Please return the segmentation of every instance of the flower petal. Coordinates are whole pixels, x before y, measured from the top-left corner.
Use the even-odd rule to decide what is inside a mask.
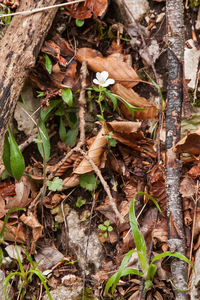
[[[114,84],[115,82],[115,80],[110,78],[106,80],[106,83],[108,83],[108,85]]]
[[[100,82],[95,78],[94,80],[93,78],[93,83],[97,84],[95,85],[100,85]]]
[[[99,72],[96,73],[96,79],[97,77],[98,81],[101,81],[101,73]]]
[[[100,75],[101,75],[101,80],[99,81],[104,82],[107,80],[107,79],[109,75],[107,71],[102,71]]]

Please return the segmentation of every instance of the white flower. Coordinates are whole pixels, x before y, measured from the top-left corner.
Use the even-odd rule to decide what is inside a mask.
[[[108,73],[107,71],[104,71],[100,73],[98,71],[96,74],[96,78],[94,79],[93,80],[94,83],[102,87],[106,87],[110,85],[115,83],[115,80],[110,78],[108,79],[109,74]]]

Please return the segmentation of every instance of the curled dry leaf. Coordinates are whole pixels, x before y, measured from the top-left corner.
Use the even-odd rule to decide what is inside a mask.
[[[66,195],[65,195],[56,194],[52,195],[44,197],[44,199],[43,203],[46,208],[50,208],[51,209],[58,205],[65,197],[66,199]]]
[[[27,207],[35,196],[36,196],[37,190],[34,182],[25,176],[23,176],[20,181],[15,184],[15,189],[16,195],[13,197],[9,196],[5,197],[6,202],[7,200],[6,209],[17,208],[23,208]],[[32,193],[30,199],[29,196],[30,192]]]
[[[7,223],[4,233],[7,235],[3,238],[7,241],[17,242],[22,243],[26,243],[26,231],[22,224],[18,224],[18,226],[16,227],[13,226],[13,221],[12,223]],[[1,219],[0,222],[0,232],[2,228],[4,223]],[[15,224],[16,222],[16,221],[14,222]]]
[[[194,195],[196,191],[195,183],[194,182],[191,178],[188,177],[184,177],[180,184],[179,190],[182,196],[185,197],[189,198],[194,196]]]
[[[25,224],[32,228],[32,233],[33,241],[36,242],[39,238],[43,237],[42,233],[43,227],[39,222],[33,213],[30,213],[29,216],[26,216],[24,213],[20,218],[20,220]]]
[[[192,133],[189,133],[174,146],[173,151],[176,153],[190,153],[195,155],[199,155],[200,153],[200,127],[198,127],[196,131]]]
[[[122,85],[123,83],[122,84],[116,83],[112,88],[111,86],[111,90],[113,93],[118,95],[128,102],[130,104],[136,107],[142,108],[146,109],[142,111],[135,111],[134,113],[134,117],[140,120],[144,120],[152,118],[155,118],[157,115],[157,107],[154,105],[148,102],[144,97],[140,97],[135,91]],[[132,115],[131,113],[125,105],[120,101],[118,101],[118,107],[119,105],[121,111],[125,116],[128,119],[132,119]]]
[[[88,1],[78,4],[77,8],[75,9],[70,9],[70,7],[68,6],[66,6],[66,11],[62,11],[64,15],[67,11],[69,8],[69,13],[70,17],[82,20],[93,17],[95,19],[103,14],[106,10],[108,5],[108,1],[106,0],[88,0]]]
[[[109,73],[109,77],[115,80],[115,82],[116,82],[120,83],[128,88],[131,88],[136,85],[140,82],[142,81],[137,74],[133,68],[131,67],[126,63],[122,61],[121,61],[114,57],[110,57],[104,58],[101,53],[95,50],[88,48],[82,48],[77,51],[76,58],[81,64],[84,61],[86,61],[89,68],[95,72],[100,72],[106,71]]]

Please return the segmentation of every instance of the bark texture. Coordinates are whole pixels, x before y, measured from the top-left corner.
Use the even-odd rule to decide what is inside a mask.
[[[2,154],[4,135],[7,129],[7,126],[12,116],[21,91],[31,68],[34,67],[39,52],[45,38],[51,26],[58,8],[54,8],[26,16],[14,16],[8,28],[4,37],[0,43],[0,64],[1,68],[0,73],[0,164],[2,160]],[[63,1],[57,0],[27,0],[29,1],[22,0],[18,11],[30,10],[60,3]]]
[[[180,139],[180,133],[183,93],[183,72],[184,50],[184,35],[183,12],[183,0],[167,0],[166,4],[167,18],[168,48],[168,67],[169,71],[168,94],[168,98],[166,118],[166,177],[165,182],[166,186],[167,202],[168,232],[168,242],[171,252],[178,252],[185,255],[185,239],[183,223],[182,205],[179,188],[182,164],[178,156],[173,151],[173,147]],[[187,289],[187,266],[185,262],[177,259],[171,259],[171,265],[172,279],[176,287],[180,289]],[[189,296],[187,292],[180,292],[175,289],[176,299],[189,299]]]

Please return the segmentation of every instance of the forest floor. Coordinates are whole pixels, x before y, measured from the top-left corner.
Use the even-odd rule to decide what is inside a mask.
[[[130,204],[135,195],[135,212],[140,229],[145,241],[149,263],[157,255],[168,251],[168,238],[165,181],[165,113],[167,105],[168,68],[167,59],[165,1],[158,2],[150,0],[148,13],[143,16],[138,24],[119,23],[114,10],[115,2],[97,1],[92,10],[82,4],[59,9],[53,24],[43,45],[35,67],[31,71],[16,108],[11,125],[12,132],[25,160],[25,171],[20,180],[16,180],[5,171],[2,176],[0,191],[0,225],[2,229],[1,246],[2,270],[6,278],[12,274],[9,286],[9,296],[13,299],[40,299],[43,292],[43,300],[48,298],[37,272],[28,280],[28,271],[33,270],[34,263],[39,263],[37,269],[48,278],[47,284],[53,299],[82,299],[83,286],[85,290],[85,299],[110,299],[105,290],[105,286],[111,276],[117,273],[126,254],[136,247],[131,227]],[[194,87],[189,90],[191,101],[190,105],[192,118],[188,120],[183,117],[182,124],[183,137],[187,132],[189,140],[182,141],[178,149],[183,165],[180,190],[183,201],[183,217],[186,235],[186,257],[194,262],[194,253],[199,249],[199,239],[198,178],[200,174],[199,157],[199,133],[189,134],[200,126],[198,91],[196,81]],[[157,261],[157,271],[152,281],[152,285],[145,295],[146,299],[175,299],[173,289],[169,280],[171,276],[168,258]],[[113,294],[114,299],[138,300],[138,295],[142,296],[144,281],[138,275],[128,275],[121,278]],[[197,19],[198,7],[184,9],[184,19],[186,31],[187,49],[193,51],[190,55],[200,56],[198,47],[199,31],[192,28]],[[125,268],[141,270],[137,253],[132,254]],[[102,82],[96,73],[107,72],[110,79],[109,86],[101,87]],[[9,209],[22,208],[25,210],[11,211],[6,228],[10,232],[5,236],[5,216]],[[163,122],[162,127],[158,126],[160,109],[162,110]],[[155,199],[163,213],[158,212],[156,205],[148,195]],[[192,279],[192,270],[189,271],[188,282],[190,287]],[[23,267],[26,276],[20,279],[19,272],[23,273]],[[19,252],[12,253],[16,246]],[[193,226],[194,217],[197,225]]]

